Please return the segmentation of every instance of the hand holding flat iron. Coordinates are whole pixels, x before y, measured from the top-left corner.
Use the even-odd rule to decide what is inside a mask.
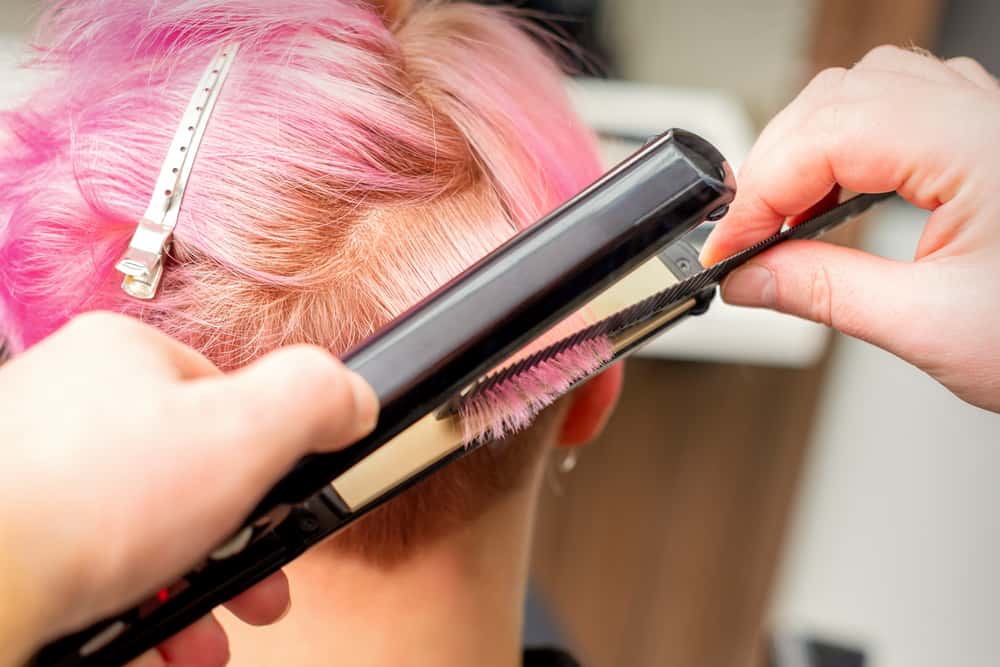
[[[5,510],[0,526],[0,667],[22,663],[34,647],[140,601],[185,572],[229,535],[262,495],[297,459],[313,450],[341,449],[373,428],[378,407],[372,389],[328,353],[317,348],[295,347],[277,351],[234,373],[224,374],[203,356],[150,327],[123,316],[95,312],[81,317],[0,368],[0,438],[4,457],[0,472],[0,504]],[[228,646],[221,626],[210,615],[135,661],[131,667],[220,667],[228,660]],[[227,603],[229,610],[250,624],[268,624],[280,618],[289,603],[287,580],[279,572]]]
[[[708,239],[701,258],[708,266],[775,232],[787,220],[793,223],[841,186],[857,192],[897,192],[910,203],[933,212],[923,232],[913,262],[891,261],[856,250],[814,241],[788,241],[750,261],[723,284],[723,298],[733,304],[771,308],[830,325],[846,334],[871,342],[922,368],[967,402],[1000,412],[1000,157],[1000,84],[974,60],[960,58],[947,61],[892,47],[878,47],[851,69],[830,69],[819,74],[794,101],[769,123],[741,170],[738,195],[730,212]]]

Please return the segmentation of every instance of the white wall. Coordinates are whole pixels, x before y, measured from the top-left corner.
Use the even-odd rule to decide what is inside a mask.
[[[33,16],[38,12],[39,4],[38,0],[0,0],[0,32],[7,32],[22,33],[30,23]]]
[[[35,2],[27,0],[0,0],[0,108],[8,108],[18,101],[30,88],[30,80],[38,74],[29,74],[17,68],[17,64],[23,61],[26,56],[24,41],[32,24],[32,17],[37,14],[37,7]]]
[[[967,406],[927,376],[886,353],[858,341],[839,339],[832,368],[815,433],[798,514],[790,539],[774,609],[777,625],[867,643],[874,654],[874,667],[991,667],[1000,664],[1000,445],[1000,416]],[[900,206],[872,222],[866,246],[882,255],[910,259],[926,214]],[[995,307],[999,294],[983,308]]]

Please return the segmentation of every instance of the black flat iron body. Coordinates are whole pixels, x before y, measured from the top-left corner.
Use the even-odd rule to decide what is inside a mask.
[[[587,189],[473,266],[343,358],[346,365],[370,382],[380,399],[381,414],[374,433],[342,452],[307,458],[264,499],[257,513],[267,512],[278,504],[302,500],[428,412],[446,402],[483,374],[482,369],[492,368],[719,210],[727,206],[735,195],[735,180],[721,154],[707,142],[689,133],[674,130],[653,141]]]

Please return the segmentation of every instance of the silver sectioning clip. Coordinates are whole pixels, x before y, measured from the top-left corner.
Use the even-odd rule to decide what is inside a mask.
[[[173,232],[196,155],[223,85],[240,46],[234,43],[225,46],[218,52],[206,70],[177,130],[164,163],[144,217],[140,220],[126,252],[115,266],[124,276],[121,288],[132,297],[147,300],[155,298],[162,277],[164,257],[169,250]]]

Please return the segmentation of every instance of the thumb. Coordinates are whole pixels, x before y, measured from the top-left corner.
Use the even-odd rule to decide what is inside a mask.
[[[305,454],[342,448],[367,434],[375,425],[379,407],[376,395],[364,379],[349,370],[330,353],[317,347],[293,346],[276,351],[229,375],[202,379],[190,384],[191,396],[197,403],[208,431],[199,438],[210,451],[204,453],[208,459],[223,461],[233,477],[262,487],[272,482]]]
[[[374,427],[379,406],[373,389],[329,353],[317,347],[295,346],[276,351],[233,373],[183,380],[161,395],[153,406],[164,419],[149,434],[149,444],[139,455],[150,459],[137,465],[143,490],[138,503],[154,503],[157,520],[133,531],[110,568],[114,573],[96,581],[115,581],[115,586],[101,587],[89,607],[95,615],[112,610],[124,601],[134,601],[138,589],[127,588],[128,582],[159,582],[181,573],[180,566],[193,564],[237,527],[264,492],[306,453],[340,448],[360,438]]]
[[[926,302],[933,292],[920,287],[924,279],[920,266],[874,256],[861,251],[816,241],[788,241],[752,260],[729,276],[722,285],[723,300],[734,305],[769,308],[830,326],[848,335],[865,340],[905,358],[912,357],[911,349],[916,343],[906,325],[918,321],[931,308]]]

